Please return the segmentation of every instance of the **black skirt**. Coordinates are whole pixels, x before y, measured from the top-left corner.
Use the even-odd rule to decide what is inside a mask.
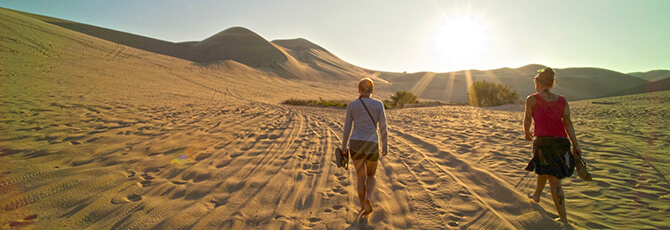
[[[379,150],[378,143],[374,142],[357,140],[350,140],[350,154],[352,159],[356,160],[365,159],[369,161],[377,161],[379,158]]]
[[[570,149],[571,145],[567,138],[557,137],[536,137],[533,143],[533,157],[526,167],[526,170],[531,171],[535,171],[536,174],[541,175],[550,175],[555,176],[560,179],[572,176],[575,167],[574,162],[574,158],[571,153]]]

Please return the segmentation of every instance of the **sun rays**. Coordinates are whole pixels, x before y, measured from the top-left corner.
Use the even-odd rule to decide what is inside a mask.
[[[416,94],[416,95],[420,97],[421,95],[431,82],[432,82],[435,75],[435,73],[431,72],[426,72],[422,77],[410,90],[410,92],[412,92]]]

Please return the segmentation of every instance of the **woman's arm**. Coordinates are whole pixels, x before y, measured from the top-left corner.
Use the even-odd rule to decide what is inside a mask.
[[[341,149],[344,150],[348,149],[347,148],[348,142],[352,131],[353,117],[351,110],[351,105],[350,103],[347,107],[344,125],[342,143]]]
[[[378,121],[381,139],[382,149],[382,156],[386,156],[388,152],[388,135],[386,117],[385,110],[382,103],[382,108],[380,113],[378,117],[379,117],[379,123]]]
[[[526,100],[525,112],[524,121],[523,119],[525,138],[526,140],[531,141],[533,140],[533,136],[530,132],[530,128],[532,123],[532,120],[533,108],[535,104],[535,97],[531,95],[529,96],[528,96]]]
[[[574,129],[573,124],[570,117],[570,110],[568,104],[566,100],[566,106],[564,110],[563,117],[562,116],[565,129],[572,143],[573,147],[573,154],[581,155],[581,151],[579,148]]]

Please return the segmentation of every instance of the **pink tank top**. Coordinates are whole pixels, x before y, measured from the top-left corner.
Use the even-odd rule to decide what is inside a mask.
[[[546,100],[537,93],[533,94],[536,100],[535,106],[533,108],[533,112],[532,116],[534,121],[534,136],[567,137],[562,118],[566,105],[566,101],[564,97],[559,95],[558,100],[551,102]]]

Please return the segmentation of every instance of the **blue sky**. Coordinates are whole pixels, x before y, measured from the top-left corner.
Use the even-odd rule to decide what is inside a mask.
[[[472,1],[432,0],[400,1],[392,0],[342,1],[262,0],[230,1],[178,1],[174,0],[110,1],[67,0],[61,1],[6,0],[0,3],[2,7],[64,19],[174,42],[201,40],[233,26],[247,27],[268,40],[299,38],[305,38],[327,49],[344,60],[362,67],[385,71],[429,71],[442,72],[467,69],[491,69],[505,67],[516,67],[536,63],[558,68],[575,67],[598,67],[626,73],[670,68],[670,0],[600,0],[578,1],[511,0],[501,1],[490,0]]]

